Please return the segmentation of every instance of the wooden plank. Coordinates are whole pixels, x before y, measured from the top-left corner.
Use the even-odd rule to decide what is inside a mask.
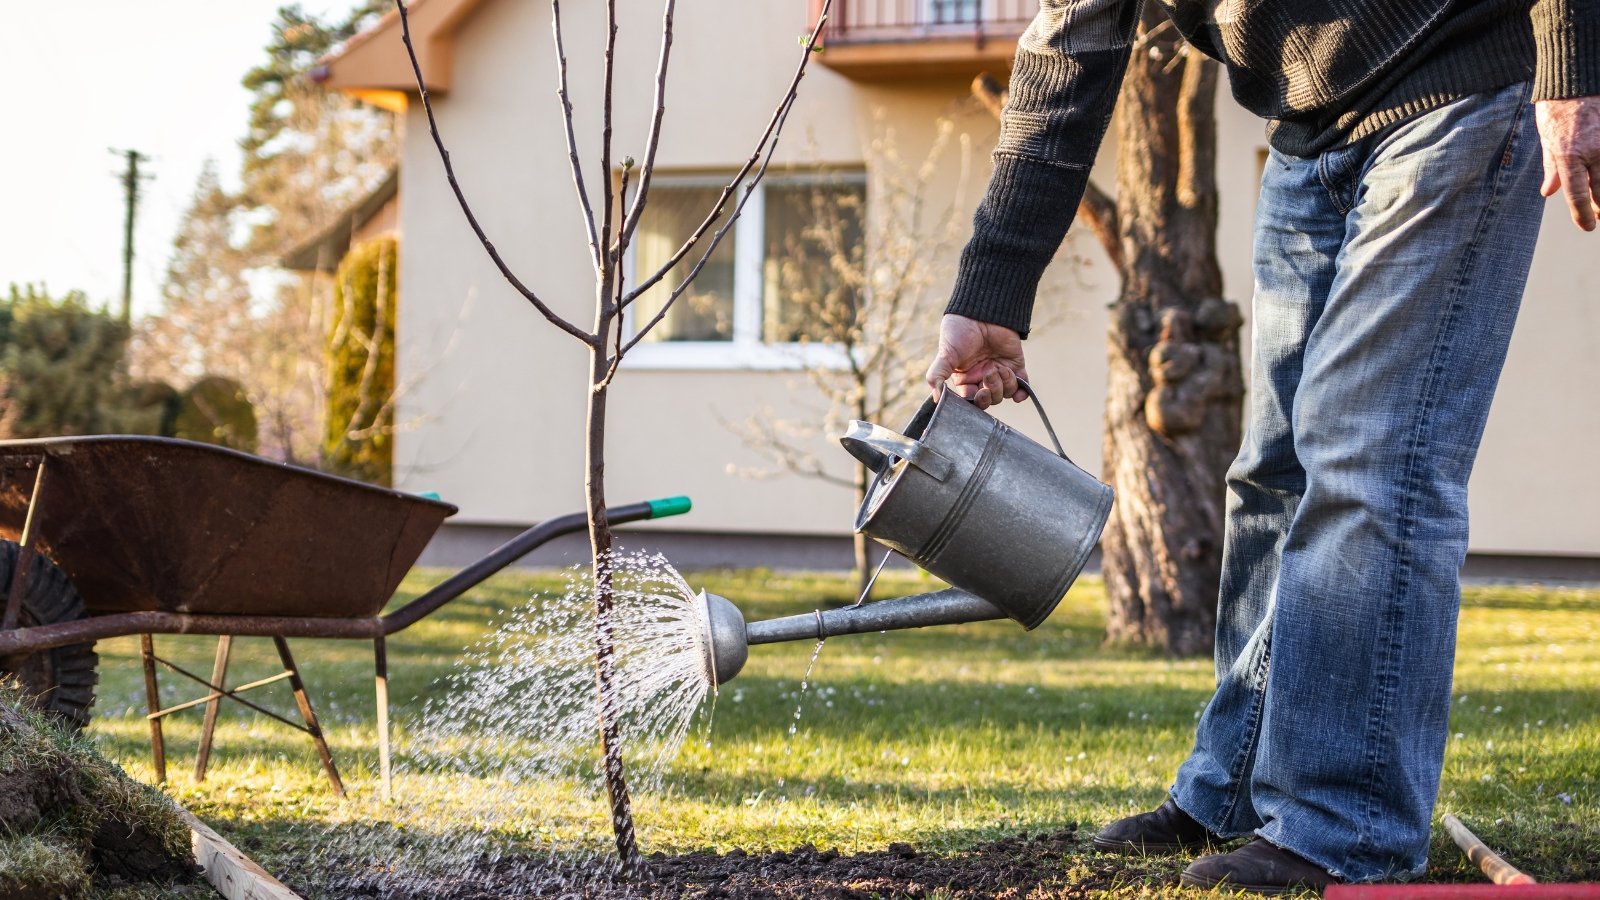
[[[300,896],[281,883],[191,813],[179,807],[179,815],[191,830],[193,851],[199,865],[203,867],[203,876],[226,900],[304,900]]]

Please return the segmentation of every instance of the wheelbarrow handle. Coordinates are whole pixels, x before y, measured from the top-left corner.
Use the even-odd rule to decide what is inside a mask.
[[[456,599],[543,544],[562,535],[587,529],[588,514],[581,512],[552,518],[533,526],[401,608],[383,617],[383,634],[388,635],[408,627],[452,600]],[[690,511],[693,502],[684,495],[606,508],[608,522],[616,524],[681,515]]]

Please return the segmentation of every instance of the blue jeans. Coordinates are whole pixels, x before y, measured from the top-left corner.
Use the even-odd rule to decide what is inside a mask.
[[[1526,84],[1461,100],[1309,160],[1272,153],[1266,165],[1256,225],[1253,353],[1249,424],[1241,452],[1231,469],[1216,651],[1217,691],[1200,721],[1194,751],[1180,769],[1171,795],[1179,807],[1220,836],[1255,834],[1353,882],[1408,877],[1423,871],[1447,733],[1461,566],[1467,547],[1467,482],[1511,335],[1541,219],[1540,150]]]

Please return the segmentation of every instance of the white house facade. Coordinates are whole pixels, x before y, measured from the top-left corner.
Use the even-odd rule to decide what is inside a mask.
[[[923,0],[920,4],[836,4],[837,31],[807,73],[768,181],[696,289],[699,300],[668,321],[667,339],[642,343],[613,385],[606,476],[615,503],[685,493],[696,503],[691,515],[646,526],[630,543],[666,546],[701,561],[824,560],[850,531],[854,509],[849,491],[797,476],[750,478],[745,472],[771,466],[728,426],[765,411],[790,420],[813,416],[822,402],[795,368],[806,323],[769,275],[780,235],[801,227],[791,193],[822,180],[873,215],[871,140],[891,130],[902,157],[921,159],[943,118],[971,139],[971,173],[961,197],[961,154],[948,152],[928,181],[929,208],[966,222],[981,190],[998,124],[970,95],[974,73],[1000,74],[1029,13],[1023,0]],[[397,487],[437,492],[462,508],[429,558],[440,561],[516,526],[582,508],[586,348],[547,324],[500,276],[469,229],[447,183],[391,16],[336,57],[321,72],[328,84],[403,111],[404,153],[401,172],[402,296],[399,321]],[[524,281],[563,314],[582,325],[592,318],[593,281],[561,124],[549,5],[521,0],[415,0],[412,17],[440,128],[465,191],[488,236]],[[1470,490],[1475,556],[1577,562],[1600,572],[1600,400],[1600,243],[1572,227],[1561,204],[1551,201],[1519,327]],[[809,0],[699,0],[678,5],[654,210],[633,252],[633,265],[647,271],[748,155],[794,71],[813,8]],[[1105,376],[1104,332],[1117,281],[1086,229],[1071,234],[1046,279],[1028,348],[1030,368],[1069,454],[1091,472],[1098,469]],[[1248,311],[1252,220],[1264,141],[1262,124],[1235,106],[1224,90],[1218,100],[1221,206],[1218,248],[1228,296]],[[660,0],[620,0],[614,156],[642,158],[652,99],[661,13]],[[601,4],[583,3],[563,10],[577,132],[593,187],[598,155]],[[842,476],[854,461],[819,436],[814,453]],[[1038,436],[1031,409],[1016,405],[1000,415]],[[1113,142],[1102,150],[1100,182],[1109,187]],[[784,555],[783,545],[816,548],[816,555]],[[948,285],[958,244],[943,270]]]

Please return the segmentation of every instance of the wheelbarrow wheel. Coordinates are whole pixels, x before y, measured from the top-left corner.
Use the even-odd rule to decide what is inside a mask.
[[[92,641],[0,658],[0,672],[17,680],[30,704],[40,710],[57,716],[74,728],[83,728],[89,722],[89,710],[94,701],[98,658]],[[41,554],[35,553],[28,575],[18,625],[25,627],[63,623],[86,617],[87,611],[82,598],[59,567]],[[0,611],[8,600],[21,549],[16,542],[0,541]]]

